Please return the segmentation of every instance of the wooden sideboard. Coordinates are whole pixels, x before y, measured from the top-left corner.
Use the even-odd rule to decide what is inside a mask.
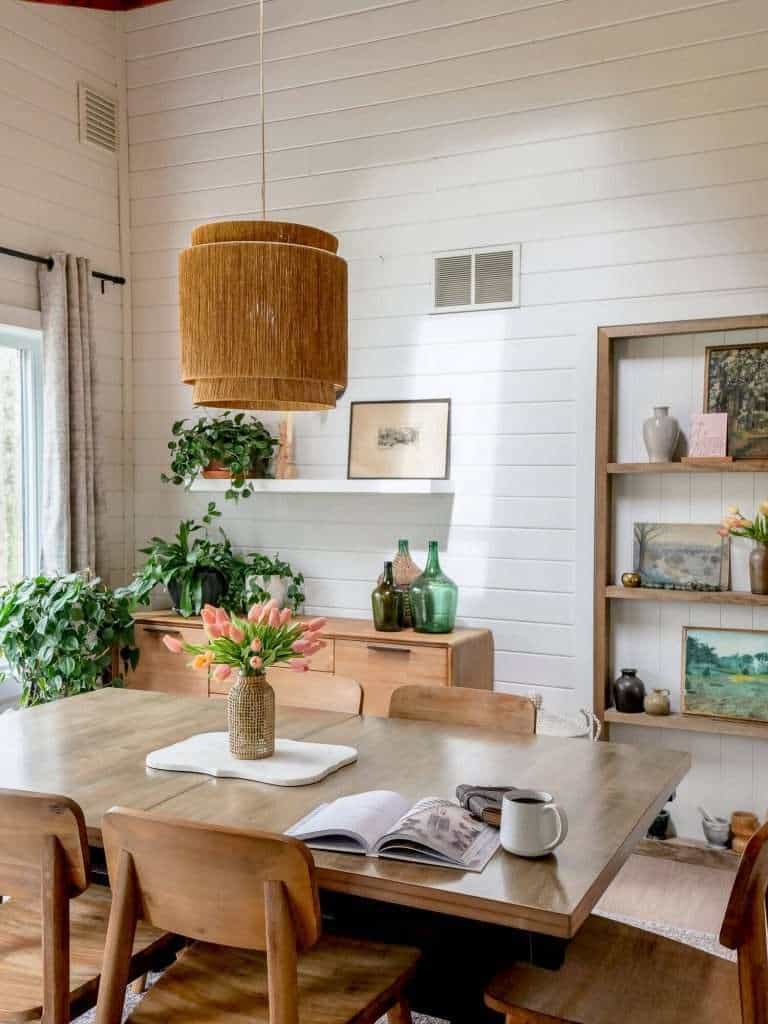
[[[391,691],[406,683],[491,689],[493,685],[493,635],[487,630],[458,628],[450,634],[422,634],[409,629],[394,633],[378,633],[369,621],[344,618],[330,618],[323,633],[328,645],[312,657],[308,675],[322,685],[324,674],[333,673],[356,680],[364,690],[363,711],[368,714],[387,715]],[[136,643],[141,651],[137,671],[128,674],[127,685],[132,688],[159,691],[189,696],[224,697],[230,687],[188,667],[188,659],[169,653],[161,641],[169,632],[191,643],[202,643],[202,621],[197,618],[185,619],[171,612],[147,612],[136,614]],[[272,676],[288,673],[290,669],[278,667],[270,670]]]

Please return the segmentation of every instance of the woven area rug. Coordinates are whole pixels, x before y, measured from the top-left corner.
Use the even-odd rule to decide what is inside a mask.
[[[615,914],[603,914],[602,916],[646,930],[705,951],[725,959],[735,960],[735,953],[721,946],[713,934],[675,927],[667,924],[643,921]],[[447,1024],[435,1018],[413,1014],[414,1024]],[[78,1019],[74,1024],[94,1024],[95,1012],[91,1011]],[[141,997],[129,993],[126,1002],[126,1016]],[[384,1017],[380,1023],[384,1024]]]

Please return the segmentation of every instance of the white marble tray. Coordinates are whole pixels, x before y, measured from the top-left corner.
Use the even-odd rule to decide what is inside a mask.
[[[301,786],[319,781],[338,769],[355,761],[358,755],[357,749],[346,746],[279,739],[275,740],[275,753],[272,757],[259,760],[240,760],[231,756],[228,747],[228,734],[224,732],[210,732],[194,735],[178,743],[150,753],[146,758],[146,765],[151,768],[164,770],[203,773],[219,778],[238,778],[282,786]]]

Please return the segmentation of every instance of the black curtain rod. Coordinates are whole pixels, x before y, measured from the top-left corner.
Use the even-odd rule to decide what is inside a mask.
[[[6,247],[0,246],[0,255],[4,255],[44,265],[50,270],[53,268],[54,262],[52,257],[43,257]],[[101,281],[102,293],[104,289],[104,282],[109,282],[118,285],[123,285],[127,282],[125,277],[113,275],[97,271],[92,271],[92,276]]]

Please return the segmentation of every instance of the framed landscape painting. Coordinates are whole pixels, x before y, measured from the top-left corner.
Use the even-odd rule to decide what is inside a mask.
[[[735,459],[768,459],[768,343],[749,344],[707,347],[705,354],[705,380],[704,413],[728,413],[728,454]]]
[[[348,479],[448,479],[449,465],[450,399],[427,399],[419,400],[364,402],[351,402],[348,468]]]
[[[694,627],[683,627],[682,711],[687,714],[746,721],[768,721],[768,631]]]
[[[720,591],[728,588],[730,543],[719,535],[716,525],[647,523],[634,523],[634,570],[640,574],[643,588],[700,591]]]

